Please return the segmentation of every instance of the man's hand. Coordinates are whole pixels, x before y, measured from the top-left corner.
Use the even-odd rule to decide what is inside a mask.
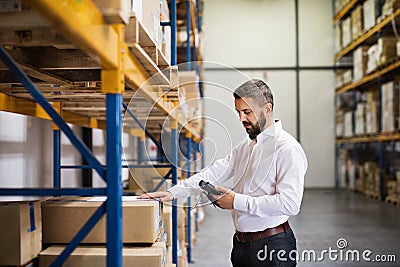
[[[156,199],[162,202],[165,202],[172,201],[174,198],[171,192],[167,191],[161,191],[159,192],[149,193],[138,196],[138,199]]]
[[[233,206],[235,194],[232,190],[218,186],[215,186],[215,189],[219,191],[225,193],[222,195],[212,195],[216,201],[216,202],[221,208],[230,210],[233,209]]]

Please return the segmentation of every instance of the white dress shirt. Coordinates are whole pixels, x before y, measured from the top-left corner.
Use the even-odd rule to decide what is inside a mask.
[[[209,167],[203,170],[186,180],[182,180],[175,186],[169,189],[175,198],[187,197],[201,191],[198,185],[200,180],[208,181],[216,186],[230,179],[233,179],[234,184],[232,189],[235,193],[232,215],[236,231],[245,232],[254,232],[277,226],[288,220],[289,216],[295,215],[299,212],[303,194],[304,178],[307,168],[307,161],[306,156],[300,144],[287,132],[282,129],[281,121],[275,121],[275,123],[263,131],[253,140],[247,138],[234,148],[228,156],[223,159],[217,160]]]

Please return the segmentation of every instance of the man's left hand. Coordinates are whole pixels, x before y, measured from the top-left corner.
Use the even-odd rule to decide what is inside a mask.
[[[212,195],[216,201],[216,202],[222,209],[226,209],[230,210],[233,209],[233,206],[235,194],[232,190],[218,186],[216,184],[215,189],[217,190],[224,193],[223,195]]]

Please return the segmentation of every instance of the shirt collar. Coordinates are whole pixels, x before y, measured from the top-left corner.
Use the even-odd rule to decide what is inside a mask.
[[[282,128],[282,125],[281,120],[274,120],[274,124],[270,125],[267,129],[263,130],[256,138],[256,140],[257,142],[262,141],[268,138],[269,137],[274,137],[279,133]]]

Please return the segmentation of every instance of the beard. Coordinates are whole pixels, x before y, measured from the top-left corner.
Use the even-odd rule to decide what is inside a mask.
[[[266,123],[266,119],[263,113],[260,113],[260,117],[259,115],[260,120],[255,125],[249,122],[243,122],[242,124],[245,126],[251,126],[251,128],[246,128],[246,132],[248,133],[250,139],[253,140],[257,137],[258,134],[260,134]]]

